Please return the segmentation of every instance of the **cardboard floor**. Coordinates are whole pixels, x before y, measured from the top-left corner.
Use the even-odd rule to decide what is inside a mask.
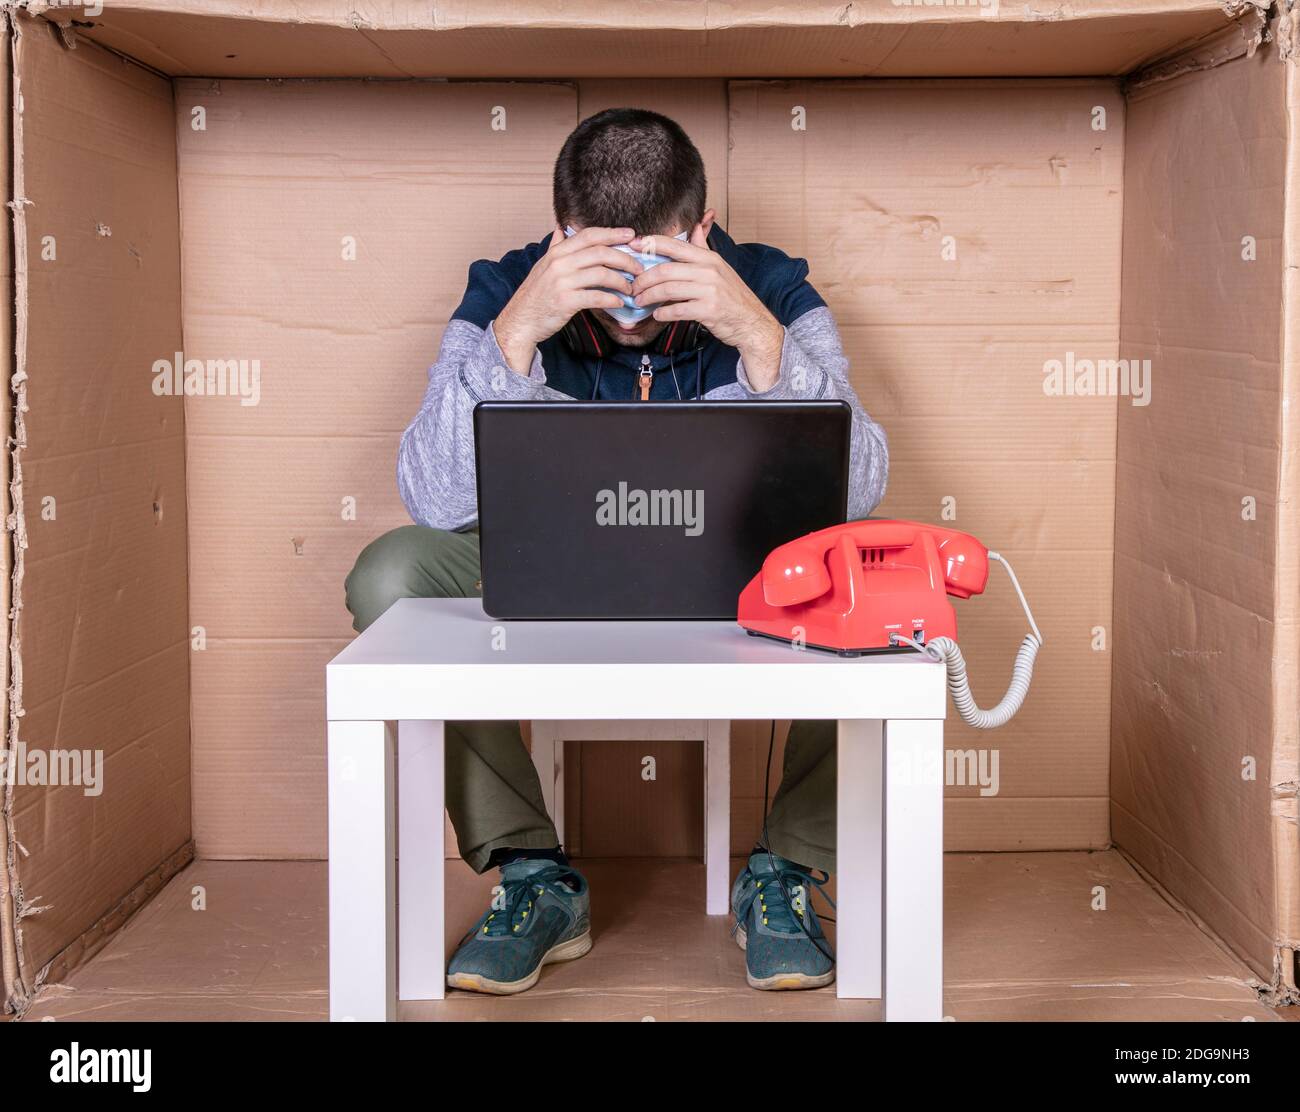
[[[1115,851],[1006,854],[951,854],[946,856],[946,1014],[956,1020],[1280,1020],[1280,1014],[1258,1003],[1250,972],[1157,893]],[[89,962],[61,983],[43,986],[25,1020],[325,1020],[327,1013],[326,865],[322,862],[196,862],[182,872]],[[881,1014],[878,1001],[837,1001],[833,989],[795,993],[759,993],[746,987],[742,953],[730,938],[728,922],[703,915],[704,866],[681,859],[593,859],[580,862],[593,888],[594,949],[577,962],[547,968],[535,989],[510,999],[455,992],[444,1002],[400,1004],[401,1020],[758,1019],[874,1020]],[[460,861],[448,861],[448,939],[461,936],[485,905],[494,876],[475,877]],[[1103,889],[1106,910],[1091,909]]]

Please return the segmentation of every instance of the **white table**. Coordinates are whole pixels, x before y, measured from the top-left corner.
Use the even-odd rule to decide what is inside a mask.
[[[499,622],[486,616],[478,599],[407,599],[398,602],[327,665],[330,1019],[393,1020],[400,999],[436,1000],[444,997],[444,722],[462,720],[629,720],[838,719],[837,890],[837,992],[840,997],[883,998],[886,1021],[942,1019],[942,868],[943,724],[947,698],[943,667],[910,653],[847,659],[748,636],[727,622]],[[705,833],[710,846],[709,913],[726,913],[726,825]]]

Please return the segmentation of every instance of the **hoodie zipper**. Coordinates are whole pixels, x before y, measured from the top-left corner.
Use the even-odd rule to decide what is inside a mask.
[[[644,401],[649,399],[651,387],[653,382],[654,372],[648,355],[642,354],[638,379],[638,384],[640,393],[639,400]]]

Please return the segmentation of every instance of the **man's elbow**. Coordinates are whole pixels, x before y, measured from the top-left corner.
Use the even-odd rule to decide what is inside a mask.
[[[397,469],[397,483],[400,498],[414,524],[435,528],[448,528],[439,521],[442,515],[435,500],[430,497],[430,492],[417,480],[422,471],[413,465],[407,454],[405,439],[399,453]]]
[[[859,478],[857,492],[861,501],[851,509],[851,517],[855,519],[869,516],[884,499],[889,473],[889,453],[886,433],[881,426],[867,418],[865,434],[863,438],[864,454],[862,469],[855,477]]]

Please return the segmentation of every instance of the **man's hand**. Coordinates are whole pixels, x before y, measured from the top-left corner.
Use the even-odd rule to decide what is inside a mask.
[[[623,302],[608,289],[632,293],[632,285],[619,271],[640,275],[643,268],[634,257],[614,249],[614,244],[626,244],[634,237],[634,230],[587,227],[566,239],[563,229],[557,225],[546,253],[537,262],[493,323],[494,334],[512,370],[527,377],[537,344],[555,334],[580,309],[619,308]]]
[[[695,320],[704,325],[717,339],[739,350],[752,388],[763,393],[777,383],[785,330],[729,264],[709,248],[703,226],[696,224],[689,243],[666,236],[647,236],[630,244],[643,253],[658,254],[675,260],[647,269],[635,278],[632,288],[638,307],[656,306],[653,316],[658,321]]]

